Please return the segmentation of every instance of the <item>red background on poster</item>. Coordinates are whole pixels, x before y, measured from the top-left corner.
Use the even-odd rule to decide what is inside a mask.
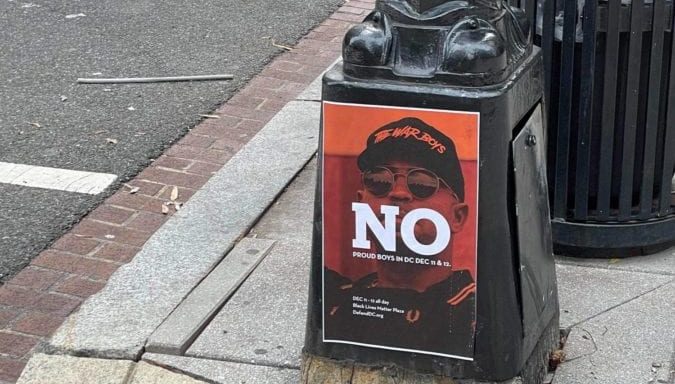
[[[456,146],[465,182],[465,202],[469,207],[469,215],[463,230],[455,234],[453,240],[453,269],[457,270],[468,269],[475,280],[476,272],[477,179],[478,137],[478,115],[458,112],[382,107],[371,107],[359,105],[324,103],[324,159],[323,186],[324,222],[324,266],[354,280],[374,271],[374,261],[352,258],[352,241],[355,231],[353,219],[345,219],[353,216],[351,204],[357,201],[356,194],[361,187],[360,172],[356,163],[357,156],[365,147],[368,136],[378,128],[388,123],[407,117],[416,117],[435,127],[453,140]]]

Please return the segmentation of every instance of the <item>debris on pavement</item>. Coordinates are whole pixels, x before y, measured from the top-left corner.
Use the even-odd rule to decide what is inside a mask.
[[[129,184],[125,183],[124,182],[124,187],[129,188],[128,194],[134,194],[138,192],[140,189],[141,188],[137,186],[133,186]]]
[[[565,359],[566,355],[564,351],[560,349],[559,349],[552,352],[549,359],[549,370],[554,371],[561,363],[565,361]]]
[[[293,49],[291,47],[279,44],[276,43],[274,39],[271,40],[272,46],[283,49],[287,51],[292,51]]]
[[[230,80],[234,79],[234,75],[228,74],[218,74],[216,75],[198,75],[180,76],[158,77],[147,77],[125,78],[78,78],[76,83],[83,84],[114,84],[137,83],[147,83],[170,82],[201,81],[213,81]]]

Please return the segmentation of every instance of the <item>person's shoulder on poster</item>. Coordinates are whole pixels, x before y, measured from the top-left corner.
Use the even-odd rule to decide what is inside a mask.
[[[442,297],[446,302],[452,306],[457,306],[475,295],[476,285],[469,271],[467,270],[456,270],[445,280],[429,287],[423,294]]]

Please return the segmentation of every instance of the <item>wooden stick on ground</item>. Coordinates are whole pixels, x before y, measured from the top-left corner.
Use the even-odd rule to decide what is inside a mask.
[[[228,74],[222,74],[220,75],[205,75],[183,76],[161,77],[150,77],[128,78],[78,78],[76,83],[85,84],[114,84],[137,83],[177,82],[194,81],[207,81],[232,80],[235,76]]]

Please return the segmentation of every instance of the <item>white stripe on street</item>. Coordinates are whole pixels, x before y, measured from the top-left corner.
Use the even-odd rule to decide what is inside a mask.
[[[39,188],[57,190],[95,195],[105,190],[110,184],[116,180],[117,175],[62,169],[0,162],[0,183]]]

